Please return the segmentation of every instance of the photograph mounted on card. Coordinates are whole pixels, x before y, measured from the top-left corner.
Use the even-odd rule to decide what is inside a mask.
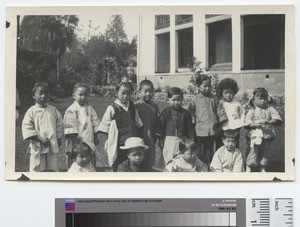
[[[6,167],[6,180],[106,181],[294,181],[295,134],[294,57],[294,6],[263,6],[259,5],[241,6],[197,6],[160,6],[30,7],[7,7],[6,52]]]

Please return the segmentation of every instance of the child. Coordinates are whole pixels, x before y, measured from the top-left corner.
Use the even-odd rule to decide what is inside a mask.
[[[71,152],[71,155],[74,161],[68,171],[69,172],[73,173],[78,172],[95,172],[95,170],[91,160],[92,160],[92,155],[93,151],[88,144],[84,142],[80,142],[80,143],[74,145]]]
[[[31,155],[30,158],[30,166],[29,164],[30,171],[39,171],[37,172],[46,171],[59,171],[57,156],[59,149],[61,139],[63,136],[63,124],[61,115],[56,108],[48,104],[49,99],[50,97],[48,83],[40,82],[35,84],[32,91],[33,97],[35,101],[35,105],[29,108],[26,113],[23,120],[22,125],[22,132],[24,140],[30,140],[29,150]]]
[[[144,160],[144,151],[149,149],[149,147],[145,145],[143,140],[141,138],[137,137],[131,137],[126,140],[125,145],[126,146],[121,146],[120,148],[124,150],[124,154],[127,150],[127,160],[126,160],[119,165],[117,171],[120,172],[153,172],[152,168],[150,164]]]
[[[217,94],[219,98],[223,101],[223,106],[225,110],[226,114],[228,118],[228,121],[223,122],[222,126],[221,127],[222,131],[224,131],[230,129],[238,129],[244,126],[244,110],[242,106],[238,101],[234,100],[234,97],[237,93],[239,89],[236,81],[230,78],[227,78],[220,81],[217,90]]]
[[[81,138],[82,141],[88,144],[91,148],[94,155],[95,149],[95,141],[97,144],[98,140],[94,141],[94,137],[99,131],[100,120],[98,117],[96,112],[90,104],[88,104],[89,87],[81,83],[79,83],[74,86],[73,95],[74,102],[66,111],[64,118],[65,131],[66,143],[66,152],[68,156],[68,168],[72,164],[73,160],[71,156],[69,156],[74,143],[77,138]]]
[[[281,124],[282,120],[278,112],[273,107],[268,104],[268,101],[270,98],[266,89],[261,87],[258,87],[253,92],[253,96],[250,100],[250,104],[252,107],[248,112],[245,119],[245,124],[249,130],[246,135],[249,141],[251,137],[251,149],[250,156],[247,157],[247,171],[251,171],[251,168],[259,166],[260,171],[265,172],[265,167],[267,166],[270,153],[270,148],[272,140],[274,140],[276,136],[275,130],[273,126],[277,126]]]
[[[152,101],[154,89],[153,83],[149,80],[144,80],[140,82],[139,88],[140,92],[139,95],[140,99],[135,103],[135,107],[137,108],[138,112],[144,126],[140,128],[139,133],[142,137],[146,145],[149,146],[149,150],[146,153],[145,159],[151,166],[155,166],[155,150],[156,136],[159,118],[159,110],[158,106],[154,103]]]
[[[208,172],[208,170],[207,165],[202,162],[197,156],[198,150],[197,144],[192,140],[187,138],[182,138],[179,144],[179,155],[176,156],[166,167],[165,171],[172,172]]]
[[[195,139],[195,131],[194,127],[192,123],[192,118],[189,112],[182,107],[183,93],[180,88],[176,87],[172,87],[168,92],[167,96],[168,102],[169,100],[170,107],[166,108],[161,114],[160,118],[161,122],[160,139],[164,139],[163,151],[163,155],[165,166],[173,158],[178,150],[179,142],[182,137],[186,137],[193,140]]]
[[[224,146],[223,146],[216,151],[213,157],[210,167],[210,171],[215,172],[242,172],[244,171],[242,154],[236,147],[237,142],[239,138],[239,133],[235,130],[231,129],[229,129],[223,132],[223,139],[222,139]]]
[[[199,88],[199,94],[195,96],[189,106],[189,110],[195,120],[195,128],[197,136],[197,142],[200,148],[199,159],[210,165],[214,152],[214,144],[217,150],[220,145],[222,139],[219,137],[220,131],[220,124],[224,123],[227,119],[227,116],[223,106],[219,104],[219,100],[216,96],[211,93],[211,81],[210,77],[204,74],[202,74],[197,77],[196,82]]]
[[[143,126],[142,122],[132,101],[130,101],[133,91],[133,87],[130,81],[123,79],[121,83],[116,86],[117,98],[112,105],[108,106],[100,124],[100,131],[107,135],[110,130],[110,127],[113,120],[115,120],[117,129],[118,131],[116,141],[117,139],[117,147],[116,145],[117,150],[112,152],[116,152],[116,156],[112,165],[114,171],[118,171],[117,170],[118,165],[127,159],[126,154],[122,151],[119,150],[119,147],[124,145],[127,138],[131,137],[138,136],[138,129]]]

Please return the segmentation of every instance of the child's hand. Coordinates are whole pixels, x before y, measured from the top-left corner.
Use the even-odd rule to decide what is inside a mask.
[[[50,143],[50,140],[48,138],[40,136],[39,139],[40,143],[46,148],[49,147]]]
[[[263,119],[261,120],[256,121],[256,123],[261,124],[267,124],[268,122],[269,121]]]

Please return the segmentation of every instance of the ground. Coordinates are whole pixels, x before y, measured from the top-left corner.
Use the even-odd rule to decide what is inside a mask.
[[[25,172],[29,170],[29,154],[26,152],[28,147],[28,142],[23,141],[22,137],[21,128],[21,123],[26,111],[31,104],[23,105],[20,111],[20,116],[16,124],[16,148],[15,171],[18,172]],[[284,171],[284,123],[282,125],[276,128],[277,137],[272,144],[271,148],[272,152],[272,156],[271,163],[269,167],[269,171]],[[102,97],[94,96],[89,97],[89,103],[93,106],[101,119],[108,105],[110,105],[113,101],[113,99],[109,99]],[[56,98],[54,103],[49,103],[56,107],[60,112],[63,116],[67,108],[72,104],[73,100],[72,98]],[[97,151],[99,161],[97,163],[98,171],[109,171],[110,169],[108,166],[107,157],[103,149],[98,148]],[[59,155],[59,163],[60,171],[67,171],[66,163],[66,159],[63,146]],[[242,129],[241,131],[240,144],[240,150],[245,152],[246,146],[246,141],[245,136],[246,130]],[[155,103],[157,103],[161,111],[168,106],[168,103],[163,101],[159,101]],[[159,159],[160,155],[158,152],[157,159]],[[104,141],[100,141],[100,144],[104,144]]]

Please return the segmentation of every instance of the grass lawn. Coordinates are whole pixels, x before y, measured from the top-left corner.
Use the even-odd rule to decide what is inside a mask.
[[[20,111],[20,116],[16,124],[16,148],[15,171],[18,172],[24,172],[29,171],[29,154],[26,152],[28,147],[28,142],[22,140],[21,124],[26,111],[29,108],[30,104],[28,105],[23,105]],[[277,137],[273,142],[271,147],[272,153],[272,158],[270,161],[269,171],[280,172],[284,172],[284,124],[280,125],[282,126],[276,128]],[[113,101],[112,99],[108,100],[104,97],[92,96],[89,99],[89,103],[93,106],[101,119],[108,105],[110,105]],[[101,147],[101,144],[104,144],[104,141],[100,141],[100,146],[98,146],[96,152],[98,160],[96,164],[99,168],[96,170],[101,171],[110,171],[110,168],[108,166],[107,157],[104,151]],[[72,98],[57,98],[54,103],[49,103],[58,109],[63,116],[67,108],[72,104],[73,100]],[[60,171],[67,171],[65,152],[64,154],[64,146],[62,146],[61,151],[59,155],[59,163]],[[242,129],[241,131],[240,144],[240,150],[245,153],[246,147],[246,141],[245,136],[246,130]],[[168,106],[168,102],[157,102],[158,105],[161,111]],[[158,151],[157,158],[158,160],[161,155]],[[64,141],[61,143],[64,144]]]

